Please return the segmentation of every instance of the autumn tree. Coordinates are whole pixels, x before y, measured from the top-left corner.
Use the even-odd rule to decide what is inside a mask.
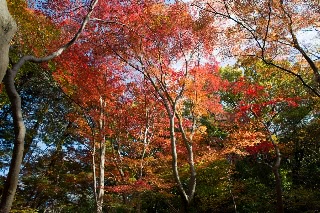
[[[254,156],[263,163],[269,165],[274,175],[276,185],[277,199],[277,212],[283,212],[283,197],[280,173],[280,168],[282,156],[281,151],[281,147],[286,145],[280,143],[279,139],[282,129],[280,126],[284,119],[281,115],[298,106],[302,98],[301,87],[295,89],[290,86],[295,79],[278,71],[273,67],[264,65],[261,63],[252,64],[250,58],[246,60],[238,61],[242,70],[238,70],[238,74],[232,81],[226,69],[222,74],[229,78],[230,82],[229,91],[231,95],[224,99],[227,107],[230,107],[233,113],[236,112],[234,117],[240,124],[230,136],[231,140],[235,142],[231,148],[236,152],[234,148],[238,146],[238,154],[243,154],[248,153]]]
[[[107,53],[115,56],[121,61],[126,63],[127,68],[137,75],[144,76],[152,87],[156,95],[167,113],[170,131],[172,159],[172,167],[176,183],[186,206],[191,202],[194,195],[196,183],[196,177],[193,148],[193,137],[196,133],[199,126],[198,122],[201,115],[210,111],[219,111],[219,102],[214,94],[219,84],[218,77],[215,76],[216,68],[213,59],[204,66],[200,58],[208,56],[201,48],[206,48],[210,53],[212,40],[203,40],[203,35],[209,35],[205,20],[194,21],[186,4],[180,3],[167,4],[163,2],[133,2],[126,4],[118,4],[115,0],[112,4],[120,6],[112,13],[107,12],[110,5],[102,2],[93,20],[95,28],[100,27],[92,37],[96,45],[93,52],[95,54]],[[177,140],[181,140],[187,152],[190,174],[188,188],[184,188],[179,176],[177,157]],[[201,76],[207,76],[203,80]]]
[[[57,80],[63,85],[65,90],[77,104],[81,107],[83,116],[79,116],[81,112],[71,116],[69,120],[79,126],[79,133],[89,140],[87,144],[90,150],[92,156],[93,182],[94,193],[96,204],[97,212],[102,212],[104,198],[105,176],[105,171],[106,153],[108,141],[112,138],[113,132],[112,128],[113,122],[112,118],[117,112],[116,105],[120,100],[121,95],[124,91],[124,87],[121,78],[119,68],[111,60],[107,61],[91,63],[89,58],[84,54],[77,44],[73,49],[74,51],[69,53],[70,57],[60,60],[57,72],[55,75]],[[83,71],[79,72],[77,68],[81,62]],[[88,79],[85,81],[82,79]]]
[[[163,110],[152,93],[145,80],[141,79],[136,79],[126,85],[126,93],[121,102],[116,103],[116,112],[112,118],[112,123],[111,127],[113,134],[110,140],[110,147],[107,156],[107,163],[108,173],[106,177],[109,183],[105,185],[109,196],[115,199],[106,200],[110,206],[115,206],[118,202],[123,208],[130,209],[135,209],[138,213],[141,209],[141,198],[146,191],[150,191],[156,188],[161,188],[164,181],[162,180],[159,167],[167,162],[164,157],[159,158],[160,155],[165,155],[165,151],[160,148],[165,146],[161,133],[166,131],[166,126],[161,123],[166,121],[163,117]]]
[[[220,50],[224,55],[233,57],[244,56],[248,56],[263,61],[266,65],[270,65],[285,73],[292,75],[298,79],[300,84],[304,85],[308,91],[319,97],[319,66],[317,61],[319,58],[319,36],[318,38],[319,24],[317,18],[319,15],[319,3],[313,0],[307,1],[274,1],[270,0],[260,1],[235,1],[224,0],[222,1],[195,1],[193,5],[205,14],[212,17],[214,25],[219,24],[223,33],[220,38],[221,43]],[[313,42],[308,41],[313,40]]]
[[[166,126],[161,124],[162,120],[162,110],[146,79],[133,78],[115,58],[102,56],[98,61],[99,55],[93,61],[82,52],[86,46],[91,51],[91,46],[82,45],[80,50],[80,46],[75,45],[67,58],[60,59],[55,77],[63,87],[66,94],[80,107],[79,112],[70,115],[69,121],[78,127],[77,134],[85,138],[90,155],[93,174],[93,194],[95,195],[97,212],[102,211],[103,206],[110,209],[118,199],[110,199],[116,192],[122,199],[123,204],[128,204],[133,198],[127,194],[139,193],[150,188],[146,183],[146,179],[154,186],[161,186],[161,182],[157,176],[153,174],[157,164],[155,158],[157,152],[151,150],[159,144],[152,141],[163,140],[159,133],[166,130]],[[82,63],[83,72],[78,72],[79,63]],[[155,168],[151,168],[146,164],[151,162]],[[129,82],[125,85],[124,79]],[[102,100],[104,104],[100,105]]]
[[[142,18],[133,15],[136,20],[125,20],[126,25],[133,26],[133,24],[141,23],[136,29],[144,30],[146,35],[150,38],[137,37],[135,33],[128,31],[130,46],[127,48],[132,52],[130,56],[124,52],[119,51],[116,47],[112,47],[118,56],[134,69],[142,73],[152,86],[164,107],[166,111],[169,121],[172,158],[172,168],[175,180],[187,212],[187,207],[192,200],[195,192],[196,182],[196,175],[193,146],[195,142],[193,138],[198,128],[199,115],[210,110],[218,110],[213,107],[218,106],[213,98],[213,104],[208,102],[204,109],[202,104],[204,100],[198,101],[209,97],[203,92],[214,91],[217,84],[214,77],[210,79],[210,73],[215,71],[214,65],[201,66],[199,61],[198,54],[201,54],[199,50],[201,43],[196,37],[193,37],[192,26],[193,22],[186,10],[186,6],[182,4],[167,5],[159,3],[157,4],[145,5],[145,9],[141,11]],[[189,177],[189,181],[187,189],[183,188],[178,169],[178,165],[177,144],[180,139],[187,151],[187,160],[190,170]],[[207,74],[208,80],[206,83],[213,86],[212,88],[205,88],[204,82],[198,82],[201,71]],[[182,65],[180,69],[173,68],[178,65],[178,61],[181,61]],[[133,49],[130,47],[132,42],[138,49]],[[118,40],[123,45],[123,40]]]

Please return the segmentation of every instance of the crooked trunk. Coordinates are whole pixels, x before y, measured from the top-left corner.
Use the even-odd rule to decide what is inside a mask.
[[[12,73],[7,71],[9,60],[9,52],[10,42],[17,29],[16,23],[8,11],[7,4],[6,0],[0,0],[0,67],[0,83],[2,82],[5,75],[7,75],[4,83],[5,83],[6,90],[12,105],[13,120],[14,124],[15,139],[14,143],[13,156],[11,161],[10,168],[4,187],[1,200],[0,209],[0,213],[6,213],[10,211],[16,190],[18,182],[18,177],[23,156],[23,151],[25,132],[25,128],[22,117],[21,106],[21,101],[20,97],[15,88],[14,83],[14,77]]]
[[[20,169],[21,163],[22,163],[24,147],[24,140],[26,131],[22,116],[21,103],[21,99],[15,87],[14,82],[14,76],[10,70],[8,70],[4,80],[5,87],[9,98],[12,105],[12,112],[15,138],[14,145],[10,167],[9,171],[4,187],[1,200],[0,209],[0,213],[7,213],[10,211],[14,197],[17,188]]]

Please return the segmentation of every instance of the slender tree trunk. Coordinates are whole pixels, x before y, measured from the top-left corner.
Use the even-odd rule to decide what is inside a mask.
[[[172,160],[172,164],[173,174],[178,187],[179,192],[181,195],[181,196],[183,203],[183,207],[187,206],[189,202],[189,198],[185,190],[184,189],[182,184],[180,178],[178,170],[177,159],[176,141],[175,130],[175,125],[174,118],[175,118],[174,114],[172,115],[170,115],[170,136],[171,142]],[[184,211],[186,210],[182,210]]]
[[[190,171],[190,176],[188,192],[188,203],[190,203],[193,199],[195,193],[196,187],[196,172],[195,168],[194,159],[193,148],[191,144],[189,144],[187,145],[188,155],[188,160]]]
[[[183,197],[181,197],[182,199],[182,204],[179,210],[179,213],[187,213],[188,212],[188,208],[189,204],[187,200],[186,202],[185,198],[184,200]]]
[[[229,157],[228,157],[230,165],[227,172],[228,184],[229,193],[232,199],[234,210],[235,213],[238,213],[237,208],[235,197],[233,193],[232,186],[233,185],[232,182],[232,175],[234,168],[232,157],[232,155]]]
[[[281,159],[281,154],[278,146],[276,144],[275,148],[276,154],[276,161],[272,168],[273,173],[275,177],[276,192],[277,200],[277,213],[283,213],[284,211],[283,201],[282,194],[281,177],[279,171]]]
[[[187,137],[183,127],[182,126],[182,122],[180,116],[176,113],[177,109],[176,106],[178,102],[182,97],[185,89],[185,85],[184,84],[178,95],[174,98],[171,97],[166,87],[166,83],[162,84],[162,78],[155,81],[159,82],[160,89],[156,82],[152,79],[148,73],[144,72],[144,76],[148,78],[153,87],[162,100],[162,103],[166,109],[170,124],[169,130],[170,132],[171,152],[172,158],[172,165],[173,175],[183,202],[183,206],[182,211],[187,212],[189,206],[194,197],[196,182],[196,173],[193,156],[192,139],[192,132],[191,134],[190,141]],[[178,169],[178,165],[177,146],[175,127],[175,121],[176,117],[179,121],[179,126],[182,133],[183,141],[188,152],[188,160],[190,172],[190,179],[188,185],[188,191],[185,190],[181,181]]]
[[[175,116],[177,117],[179,122],[179,126],[186,149],[187,147],[188,155],[188,160],[190,172],[189,186],[188,191],[188,205],[192,200],[193,198],[195,193],[196,183],[196,173],[194,159],[193,148],[192,143],[194,132],[194,128],[192,128],[190,136],[188,137],[182,124],[182,120],[180,116],[179,115]],[[193,126],[197,125],[194,119]]]
[[[268,164],[272,170],[273,173],[275,177],[275,182],[276,188],[275,186],[276,192],[277,204],[276,209],[277,213],[282,213],[284,212],[283,199],[282,194],[281,177],[279,171],[280,166],[281,162],[281,153],[278,145],[278,141],[272,137],[275,135],[271,132],[267,123],[268,122],[262,122],[266,131],[268,132],[269,138],[272,143],[276,155],[276,159],[273,165]],[[256,118],[258,118],[258,116],[252,111]],[[272,121],[272,120],[273,119],[269,120]]]
[[[22,116],[21,103],[21,99],[15,87],[14,82],[14,76],[10,70],[8,70],[4,80],[5,87],[9,98],[12,105],[12,113],[13,118],[15,139],[12,157],[9,172],[5,183],[0,206],[0,213],[7,213],[10,211],[16,190],[17,188],[20,169],[23,157],[25,132],[26,131]]]
[[[104,192],[105,170],[104,172],[105,166],[105,161],[106,143],[104,130],[105,128],[105,119],[104,110],[106,106],[106,104],[105,100],[101,97],[100,98],[100,110],[99,127],[101,139],[100,140],[100,151],[99,155],[100,159],[99,166],[99,179],[98,186],[97,205],[97,213],[102,213],[103,211]]]
[[[94,132],[93,134],[93,145],[92,158],[92,162],[93,178],[93,188],[95,201],[96,209],[97,207],[98,200],[97,189],[97,181],[96,170],[96,166],[95,153],[96,155],[95,143]]]
[[[106,151],[105,139],[103,139],[100,143],[100,158],[99,175],[98,191],[97,202],[97,213],[102,213],[103,211],[104,192],[104,178],[105,160],[105,149]]]
[[[275,178],[276,187],[277,201],[277,213],[282,213],[284,212],[283,203],[282,193],[281,184],[281,179],[278,168],[275,168],[271,171],[273,171]]]
[[[144,127],[143,138],[143,149],[140,161],[140,171],[139,178],[142,178],[143,174],[144,164],[144,159],[146,152],[147,147],[149,144],[149,140],[150,142],[149,135],[148,137],[150,127],[149,120],[148,112],[146,112],[146,120],[147,118],[145,129]]]

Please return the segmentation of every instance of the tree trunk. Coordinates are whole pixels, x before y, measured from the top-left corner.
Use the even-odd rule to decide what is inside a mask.
[[[184,199],[183,198],[184,197],[180,197],[182,198],[181,202],[182,202],[179,210],[179,213],[187,213],[188,212],[187,208],[188,210],[188,202]]]
[[[280,164],[281,160],[281,154],[278,146],[276,144],[275,148],[276,154],[276,161],[272,168],[273,174],[274,172],[275,180],[276,189],[277,203],[277,213],[282,213],[284,212],[283,201],[282,194],[281,177],[279,173]]]
[[[273,171],[275,178],[276,187],[277,201],[277,213],[282,213],[284,212],[283,203],[282,193],[281,184],[281,178],[279,173],[278,168],[274,168]]]
[[[22,117],[21,106],[21,99],[15,88],[14,83],[14,77],[11,71],[9,69],[7,72],[9,60],[9,49],[11,40],[17,29],[16,23],[8,11],[7,4],[6,0],[0,0],[0,67],[0,84],[3,80],[5,75],[7,75],[5,78],[5,85],[7,93],[12,104],[12,110],[14,126],[15,138],[13,151],[12,158],[8,175],[5,183],[0,205],[0,213],[7,213],[10,211],[14,197],[17,187],[18,182],[18,178],[20,171],[20,166],[22,161],[23,155],[24,142],[25,132],[25,128]]]
[[[15,138],[13,152],[9,172],[6,181],[4,185],[4,189],[2,195],[0,207],[0,213],[7,213],[10,211],[14,197],[17,188],[20,169],[21,163],[22,163],[24,147],[24,139],[26,130],[25,127],[22,116],[21,103],[21,99],[15,87],[14,82],[14,76],[10,70],[8,70],[6,75],[4,79],[5,87],[12,106],[14,129]]]
[[[17,29],[17,27],[16,23],[9,13],[6,0],[0,0],[0,54],[0,83],[1,83],[6,73],[7,67],[8,69],[9,57],[9,52],[10,42]]]
[[[102,213],[103,211],[104,192],[104,177],[105,159],[105,148],[106,150],[105,140],[102,140],[100,144],[100,156],[99,177],[98,189],[97,204],[97,213]]]
[[[173,115],[169,115],[170,117],[170,136],[171,144],[172,160],[172,164],[173,174],[178,187],[179,192],[181,195],[182,200],[183,202],[183,206],[188,205],[189,201],[189,198],[185,190],[184,189],[182,184],[180,178],[178,170],[176,143],[175,129],[175,125],[174,118],[175,118],[174,113]]]
[[[105,161],[106,143],[104,130],[105,128],[105,119],[104,110],[106,106],[106,102],[105,101],[101,96],[100,101],[100,112],[99,125],[100,137],[101,135],[100,144],[100,151],[99,155],[100,159],[99,166],[99,179],[98,186],[97,205],[97,213],[102,213],[103,211],[104,191],[104,187],[105,176],[104,178],[105,173],[104,168],[105,170]]]
[[[193,151],[192,140],[193,134],[194,132],[192,131],[188,139],[185,131],[182,124],[182,120],[180,116],[175,116],[177,117],[179,122],[179,126],[185,146],[188,152],[188,160],[190,172],[190,179],[188,185],[189,183],[188,195],[188,206],[193,199],[195,193],[196,183],[196,173],[194,161],[194,156]]]
[[[97,184],[96,167],[96,163],[95,156],[96,152],[95,145],[94,132],[93,134],[93,141],[92,145],[93,144],[92,158],[92,162],[93,178],[93,188],[95,203],[97,209],[98,199],[97,188]]]
[[[283,213],[284,211],[283,201],[282,194],[281,177],[279,171],[280,166],[281,162],[281,154],[277,139],[274,139],[273,136],[274,134],[270,131],[269,127],[266,122],[262,122],[264,126],[266,131],[268,132],[269,138],[273,145],[276,156],[276,159],[273,165],[269,165],[275,177],[275,184],[277,203],[276,208],[276,212],[279,213]],[[254,112],[255,117],[258,118],[258,117]],[[272,120],[273,119],[269,120],[272,121]]]

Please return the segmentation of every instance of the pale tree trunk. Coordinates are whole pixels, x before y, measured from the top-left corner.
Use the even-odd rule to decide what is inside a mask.
[[[92,159],[92,163],[93,181],[93,188],[94,198],[96,210],[98,209],[98,195],[97,182],[98,178],[97,180],[96,163],[96,140],[95,127],[90,124],[90,122],[88,122],[88,126],[89,125],[91,129],[92,143],[92,149],[91,153]]]
[[[105,139],[102,139],[100,143],[100,154],[99,171],[99,177],[98,186],[97,203],[97,213],[102,213],[103,211],[104,192],[104,178],[105,160],[105,149],[106,151]]]
[[[193,156],[192,144],[188,142],[185,141],[185,144],[188,151],[188,160],[190,172],[190,179],[188,185],[188,190],[185,190],[181,181],[178,169],[177,158],[176,136],[175,133],[175,113],[172,113],[174,114],[170,116],[170,136],[171,140],[172,162],[172,166],[174,177],[176,182],[183,202],[181,212],[188,212],[188,208],[194,196],[196,184],[196,174]]]
[[[280,149],[277,142],[272,136],[272,132],[270,131],[268,126],[264,123],[264,125],[269,134],[269,137],[273,145],[276,156],[276,159],[273,165],[269,165],[271,168],[275,178],[275,182],[276,198],[277,202],[276,207],[276,212],[279,213],[284,213],[283,197],[282,188],[282,181],[281,176],[279,172],[280,167],[281,163],[281,154]]]
[[[104,133],[105,125],[105,119],[104,110],[106,106],[106,104],[105,100],[101,97],[100,98],[100,112],[99,125],[100,137],[101,135],[100,142],[100,149],[99,156],[100,154],[99,171],[98,190],[96,207],[97,213],[102,213],[103,211],[104,192],[105,170],[104,172],[105,166],[105,156],[106,148],[105,131]]]
[[[95,142],[94,134],[93,136],[93,145],[92,158],[92,162],[93,178],[93,188],[94,194],[95,202],[96,206],[98,202],[97,188],[97,184],[96,167],[96,162],[95,157],[96,153]]]
[[[234,210],[235,213],[238,213],[237,208],[237,206],[234,194],[232,188],[232,176],[234,168],[234,164],[233,155],[229,155],[228,157],[228,161],[230,165],[227,171],[228,185],[228,187],[229,193],[232,199]]]
[[[150,131],[150,129],[153,129],[153,121],[151,113],[149,109],[145,106],[146,111],[145,114],[146,118],[146,122],[143,133],[142,134],[143,149],[140,161],[140,171],[139,178],[142,178],[143,174],[144,164],[144,159],[146,152],[146,150],[149,144],[153,134]]]
[[[182,124],[182,120],[180,115],[175,116],[177,117],[179,122],[179,126],[186,149],[187,147],[188,155],[188,160],[190,171],[190,178],[189,182],[188,197],[190,203],[192,199],[193,199],[195,191],[196,183],[196,173],[194,159],[193,147],[192,145],[194,132],[196,124],[196,119],[194,119],[193,124],[193,128],[191,129],[190,136],[188,137]]]
[[[14,129],[15,138],[13,151],[9,171],[4,186],[1,199],[0,208],[0,213],[9,213],[13,202],[18,183],[18,180],[23,157],[24,145],[24,140],[26,131],[22,115],[21,104],[21,99],[14,85],[14,80],[18,72],[25,62],[30,61],[30,62],[39,63],[46,62],[60,55],[68,48],[75,43],[83,31],[88,22],[93,10],[98,2],[98,0],[92,0],[87,14],[78,31],[70,41],[56,51],[49,55],[41,58],[38,58],[31,55],[22,56],[17,63],[13,64],[11,69],[8,69],[10,42],[17,28],[15,22],[10,15],[7,6],[6,0],[0,0],[0,73],[0,82],[4,81],[5,87],[11,104]]]
[[[21,99],[14,85],[14,77],[13,73],[7,73],[7,75],[4,82],[8,96],[12,105],[12,111],[14,126],[15,141],[14,142],[13,156],[11,161],[10,168],[5,184],[1,200],[0,209],[0,213],[6,213],[10,211],[16,190],[18,182],[18,178],[23,157],[25,131],[25,126],[22,118],[21,105]],[[0,0],[0,83],[1,83],[5,75],[8,68],[9,58],[9,52],[10,42],[17,29],[16,23],[11,16],[8,10],[6,0]]]
[[[144,159],[146,152],[147,147],[149,143],[148,136],[149,128],[148,124],[147,124],[144,131],[143,136],[144,137],[143,140],[143,149],[140,161],[140,169],[139,178],[142,178],[143,174],[144,164]]]
[[[171,144],[172,166],[173,174],[179,190],[183,203],[188,203],[188,196],[185,191],[181,182],[179,172],[178,170],[177,155],[176,139],[175,132],[175,125],[174,118],[175,120],[174,113],[173,115],[169,115],[170,117],[170,136]]]
[[[99,171],[99,177],[98,186],[97,203],[97,213],[102,213],[103,211],[104,192],[104,178],[105,160],[105,149],[106,151],[105,139],[102,139],[100,143],[100,154]]]
[[[5,75],[6,71],[8,67],[9,59],[9,52],[10,42],[17,29],[16,23],[9,13],[6,0],[0,0],[0,83],[1,83]]]

